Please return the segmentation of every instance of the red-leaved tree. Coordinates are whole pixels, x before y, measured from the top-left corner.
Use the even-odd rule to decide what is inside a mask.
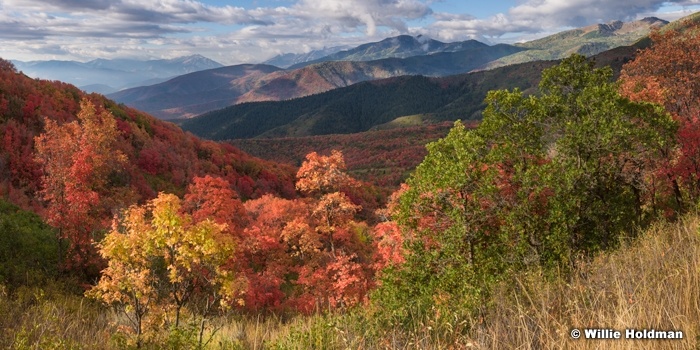
[[[59,238],[68,241],[68,248],[65,253],[64,268],[81,271],[87,276],[96,276],[102,263],[94,245],[95,235],[108,227],[115,204],[113,196],[106,196],[116,188],[110,185],[110,174],[118,170],[126,160],[123,154],[114,149],[117,135],[116,122],[112,115],[107,111],[98,112],[92,102],[84,98],[76,121],[60,124],[50,119],[45,119],[45,132],[35,138],[36,160],[43,165],[42,189],[40,193],[46,204],[45,217],[48,223],[59,230]]]
[[[676,138],[677,146],[669,145],[663,151],[665,155],[659,165],[660,179],[669,184],[666,188],[675,198],[676,206],[682,208],[700,198],[700,41],[700,24],[688,21],[680,25],[678,29],[671,29],[651,33],[652,46],[638,53],[637,58],[623,67],[621,78],[621,90],[624,95],[635,101],[645,101],[660,104],[670,113],[679,124]]]

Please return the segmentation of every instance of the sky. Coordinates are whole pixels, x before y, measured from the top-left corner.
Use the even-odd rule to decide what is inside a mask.
[[[325,47],[354,46],[402,34],[423,35],[446,42],[474,39],[489,43],[510,43],[535,39],[563,30],[616,20],[628,21],[653,16],[668,20],[673,20],[700,10],[700,0],[489,0],[485,1],[463,0],[151,0],[0,0],[0,58],[25,61],[38,60],[66,60],[87,61],[98,58],[158,59],[200,54],[226,65],[261,62],[281,53],[300,53]]]

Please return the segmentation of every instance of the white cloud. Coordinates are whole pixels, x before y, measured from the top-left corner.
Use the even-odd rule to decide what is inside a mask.
[[[422,2],[415,0],[358,0],[354,1],[340,0],[302,0],[293,7],[302,18],[319,20],[327,25],[340,25],[344,28],[357,30],[362,27],[366,28],[366,33],[371,36],[376,34],[377,26],[382,26],[405,32],[407,31],[405,20],[415,19],[425,17],[432,12],[429,7]]]
[[[596,23],[603,23],[615,20],[633,20],[645,16],[658,15],[657,11],[665,5],[689,6],[700,5],[700,0],[679,0],[675,1],[655,0],[526,0],[513,7],[505,14],[501,13],[488,18],[480,19],[466,15],[458,16],[440,13],[435,15],[436,21],[426,31],[439,38],[453,40],[478,36],[485,36],[495,39],[507,34],[520,33],[526,36],[538,33],[550,33],[554,30],[560,30],[564,28],[580,27]]]
[[[228,5],[216,6],[195,0],[0,0],[0,57],[12,59],[71,59],[86,60],[100,57],[169,58],[181,55],[199,53],[226,64],[263,61],[275,54],[343,45],[356,45],[404,33],[423,34],[445,41],[454,41],[472,38],[488,42],[513,41],[512,32],[526,39],[548,34],[561,29],[620,19],[625,20],[656,14],[660,7],[673,4],[678,6],[664,19],[674,19],[685,14],[681,6],[700,6],[700,0],[659,1],[655,0],[520,0],[507,12],[481,19],[465,13],[432,12],[431,5],[437,0],[305,0],[283,1],[279,7],[248,8]],[[409,27],[410,22],[424,19],[422,27]]]

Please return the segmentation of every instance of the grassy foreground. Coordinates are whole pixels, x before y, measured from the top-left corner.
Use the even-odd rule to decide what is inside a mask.
[[[482,309],[471,330],[456,322],[451,323],[451,315],[441,315],[439,319],[425,319],[418,316],[407,329],[387,329],[372,318],[372,307],[343,314],[292,318],[285,320],[274,318],[228,316],[212,320],[205,336],[208,349],[536,349],[696,349],[700,343],[700,222],[699,215],[690,215],[674,223],[659,223],[615,251],[606,253],[580,265],[570,277],[547,277],[540,271],[527,271],[502,283]],[[122,320],[118,315],[85,298],[65,292],[55,285],[22,289],[13,292],[11,298],[5,290],[0,290],[0,349],[111,349],[128,347],[122,337],[115,335]],[[195,333],[180,332],[176,334],[165,330],[151,339],[150,348],[186,349],[196,347]],[[627,328],[683,331],[683,340],[624,340]],[[573,328],[602,328],[620,331],[623,339],[615,340],[572,339],[570,333]]]
[[[696,349],[699,343],[700,317],[700,237],[698,233],[699,217],[694,214],[672,224],[657,224],[629,244],[625,244],[617,251],[601,255],[591,262],[580,267],[569,281],[561,280],[545,283],[540,275],[535,273],[518,277],[511,285],[503,287],[494,298],[494,306],[487,310],[484,325],[472,335],[481,348],[560,349]],[[683,340],[624,340],[627,328],[683,331]],[[610,340],[572,339],[569,332],[575,328],[606,328],[621,331],[623,340]]]

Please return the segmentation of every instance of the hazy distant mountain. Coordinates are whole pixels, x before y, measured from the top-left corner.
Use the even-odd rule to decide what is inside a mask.
[[[223,67],[185,74],[158,84],[127,89],[108,95],[109,98],[146,112],[162,119],[172,119],[189,117],[207,111],[225,107],[234,104],[240,96],[256,87],[260,78],[281,69],[275,66],[247,64]]]
[[[92,92],[104,95],[106,95],[117,92],[118,90],[110,86],[103,84],[93,84],[89,85],[81,86],[81,90],[88,92]]]
[[[232,78],[227,85],[224,80],[214,84],[200,84],[205,90],[180,94],[177,87],[169,87],[178,80],[159,84],[156,90],[147,87],[135,88],[121,94],[109,95],[114,99],[166,119],[186,118],[230,105],[246,102],[286,100],[320,93],[365,81],[408,75],[420,75],[432,77],[446,76],[522,62],[559,59],[574,53],[590,55],[612,48],[630,44],[645,36],[653,28],[663,26],[667,22],[654,18],[648,18],[643,20],[625,23],[619,21],[572,30],[515,46],[502,44],[490,46],[474,40],[451,43],[445,43],[421,36],[415,37],[405,35],[363,45],[318,59],[318,63],[306,62],[286,70],[276,69],[266,74],[256,71],[254,76]],[[210,79],[207,73],[189,75],[188,80],[195,81]],[[393,58],[372,59],[386,56]],[[247,84],[239,83],[242,78]]]
[[[481,68],[488,69],[511,64],[540,60],[552,60],[564,58],[574,53],[591,56],[616,47],[631,45],[647,35],[654,29],[663,27],[670,22],[654,17],[650,17],[640,20],[629,22],[614,21],[606,24],[598,24],[562,32],[536,40],[515,45],[529,49],[500,59],[486,65]]]
[[[205,57],[200,55],[192,55],[171,59],[151,60],[145,61],[126,59],[115,59],[111,60],[97,59],[85,63],[85,65],[91,67],[99,69],[105,69],[129,72],[153,72],[153,78],[171,77],[185,74],[197,71],[222,67],[221,64]]]
[[[239,98],[237,102],[270,101],[283,100],[315,94],[365,81],[381,79],[406,75],[419,75],[435,77],[457,74],[468,72],[485,63],[523,49],[503,44],[491,46],[475,41],[466,50],[454,52],[442,52],[429,55],[414,56],[405,58],[392,58],[368,61],[330,61],[313,64],[298,69],[276,72],[262,78],[259,86]]]
[[[420,35],[415,37],[407,35],[403,35],[395,37],[388,38],[378,42],[369,43],[347,50],[337,52],[315,60],[310,60],[290,67],[291,69],[300,68],[307,65],[315,63],[331,61],[366,61],[377,60],[387,58],[406,58],[444,52],[450,52],[465,51],[485,44],[472,40],[449,43],[445,43]]]
[[[299,64],[315,60],[335,53],[342,50],[349,49],[349,46],[335,46],[337,47],[326,48],[317,50],[313,50],[307,53],[293,54],[295,53],[287,53],[278,55],[262,63],[283,68],[287,68],[293,65]]]
[[[109,95],[110,98],[164,119],[172,119],[185,118],[242,102],[283,100],[315,94],[365,81],[407,75],[442,76],[467,72],[495,59],[523,50],[523,48],[502,44],[491,46],[474,41],[469,43],[464,51],[444,52],[428,55],[386,59],[362,62],[339,61],[318,63],[294,70],[282,70],[276,67],[261,65],[251,65],[235,66],[193,73],[153,86],[133,88]],[[223,70],[237,72],[232,75],[218,74]],[[187,87],[186,93],[181,92],[183,86]],[[249,67],[244,70],[238,67]],[[183,79],[189,83],[183,84]]]
[[[200,55],[195,55],[173,59],[153,60],[146,61],[126,59],[117,59],[113,60],[99,59],[87,62],[67,61],[13,61],[17,69],[23,72],[30,77],[51,80],[58,80],[78,86],[89,92],[96,92],[115,91],[125,88],[155,83],[154,78],[158,81],[187,73],[221,67],[222,65],[218,63]]]

